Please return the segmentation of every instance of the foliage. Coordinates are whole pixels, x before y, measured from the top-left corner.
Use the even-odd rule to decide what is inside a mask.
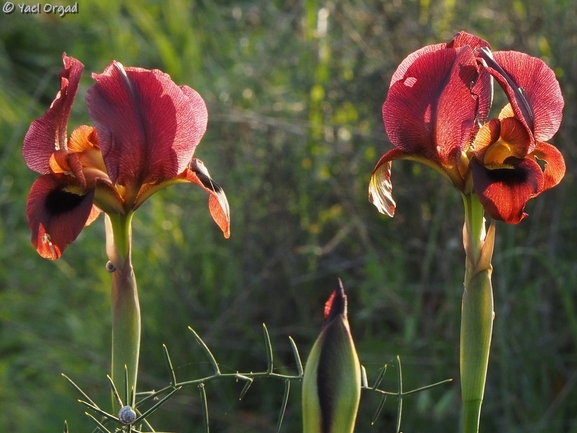
[[[577,208],[574,204],[577,66],[572,54],[577,48],[574,26],[577,12],[569,0],[442,1],[318,0],[257,0],[85,1],[74,16],[0,14],[0,375],[0,431],[60,431],[66,418],[72,433],[88,424],[74,391],[59,373],[65,373],[99,404],[106,405],[110,398],[105,379],[109,369],[110,310],[102,223],[96,221],[55,263],[39,259],[31,245],[24,210],[27,193],[36,175],[26,168],[19,150],[28,125],[45,110],[56,92],[62,51],[84,61],[87,71],[101,71],[113,58],[128,66],[156,67],[170,73],[175,82],[196,88],[209,105],[209,128],[196,153],[227,192],[232,212],[232,239],[225,241],[206,213],[206,195],[192,188],[174,187],[161,192],[143,206],[134,222],[134,259],[143,311],[143,346],[140,383],[145,390],[166,385],[163,344],[168,345],[178,377],[200,377],[210,371],[201,349],[190,339],[186,327],[193,326],[211,348],[223,372],[264,370],[261,323],[266,322],[276,351],[279,373],[296,370],[288,335],[294,339],[303,355],[308,353],[322,323],[317,311],[341,276],[349,291],[349,318],[361,361],[373,379],[384,363],[402,358],[405,387],[409,389],[458,375],[458,341],[464,255],[457,226],[462,222],[460,198],[450,185],[427,168],[403,162],[394,165],[397,211],[394,220],[381,216],[367,201],[367,182],[378,156],[389,149],[380,114],[391,74],[403,57],[421,46],[446,39],[462,28],[491,41],[495,49],[516,49],[542,58],[556,71],[565,97],[564,121],[555,142],[566,158],[569,172],[561,185],[528,205],[529,217],[518,226],[499,225],[494,261],[496,318],[482,424],[487,431],[576,432],[577,333],[575,225]],[[283,383],[261,381],[238,402],[243,384],[207,383],[211,428],[215,432],[274,431],[283,397]],[[404,399],[403,431],[454,431],[458,422],[457,381]],[[198,393],[184,389],[151,417],[151,423],[167,431],[201,431],[203,415]],[[301,423],[297,389],[292,390],[284,420],[284,431],[298,431]],[[363,395],[357,430],[367,432],[380,399]],[[389,398],[375,424],[379,431],[395,432],[396,403]],[[84,104],[75,104],[70,128],[88,122]],[[384,377],[382,389],[395,389],[395,374]],[[91,80],[87,73],[78,98],[82,98]]]

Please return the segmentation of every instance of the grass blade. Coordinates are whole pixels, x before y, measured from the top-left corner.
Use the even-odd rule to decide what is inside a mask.
[[[96,423],[98,430],[102,431],[104,433],[112,433],[111,431],[107,429],[104,425],[91,414],[87,412],[85,414],[92,419],[94,423]]]
[[[272,373],[274,368],[273,363],[273,350],[269,332],[265,324],[263,322],[263,329],[265,341],[266,348],[267,362],[267,373]]]
[[[124,405],[120,397],[116,387],[112,379],[108,374],[107,377],[107,378],[111,386],[111,388],[113,392],[114,397],[115,397],[117,402],[120,407],[123,407]]]
[[[288,402],[290,391],[290,382],[289,380],[285,380],[285,385],[283,399],[280,412],[279,415],[276,432],[279,433],[281,429]]]
[[[98,407],[98,405],[90,399],[90,397],[77,385],[66,375],[63,372],[62,375],[85,399],[88,402],[94,407]]]
[[[302,378],[304,374],[304,371],[300,355],[297,347],[295,342],[292,337],[289,336],[289,339],[297,367],[298,375]]]
[[[387,395],[383,395],[380,401],[376,411],[371,422],[371,425],[374,425],[376,422],[385,404]]]
[[[151,433],[155,433],[156,431],[151,425],[144,417],[141,421],[142,421],[149,430]]]
[[[176,378],[175,373],[171,359],[166,345],[164,343],[163,345],[163,350],[165,359],[170,376],[170,383],[173,387],[176,386]]]
[[[441,385],[447,383],[454,381],[452,380],[454,379],[450,378],[432,384],[417,388],[409,391],[403,392],[402,396],[405,396],[422,391]]]
[[[188,326],[189,329],[193,334],[197,342],[202,348],[209,359],[213,367],[214,373],[216,375],[220,375],[221,373],[217,362],[214,356],[208,347],[201,338],[192,327]]]
[[[145,420],[146,417],[151,414],[155,411],[162,405],[175,393],[181,389],[181,387],[177,387],[172,390],[165,396],[160,400],[148,409],[147,410],[143,412],[135,419],[134,424],[135,424],[141,421],[141,420]]]
[[[101,409],[97,406],[95,406],[83,400],[79,400],[79,402],[89,408],[98,413],[104,417],[108,419],[116,422],[120,422],[120,420],[115,416],[108,413]]]
[[[134,406],[135,401],[131,398],[131,396],[135,391],[136,390],[129,391],[128,369],[126,365],[124,367],[124,395],[125,399],[124,401],[126,405]],[[122,408],[122,403],[121,406]]]
[[[242,399],[245,395],[252,384],[253,383],[253,379],[251,378],[246,378],[246,381],[244,386],[239,396],[239,400],[243,400]]]
[[[374,384],[372,388],[373,390],[378,389],[382,381],[387,370],[388,365],[387,364],[383,364],[385,365],[380,369],[379,374],[376,379]]]
[[[202,408],[203,416],[204,429],[205,433],[209,433],[209,419],[208,406],[205,388],[204,382],[198,385],[201,400],[201,404]]]
[[[398,384],[398,403],[397,412],[396,433],[400,432],[402,413],[403,394],[402,387],[402,368],[400,358],[401,357],[397,356],[397,362],[398,372],[397,376]]]

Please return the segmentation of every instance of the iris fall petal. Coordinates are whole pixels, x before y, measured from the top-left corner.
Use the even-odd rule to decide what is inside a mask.
[[[519,160],[511,157],[504,162],[513,168],[488,169],[482,165],[474,158],[471,164],[475,191],[479,197],[481,203],[487,212],[493,219],[502,220],[510,224],[517,224],[526,216],[524,209],[527,201],[542,192],[544,182],[543,173],[539,165],[532,160],[528,159]]]
[[[66,176],[58,177],[51,175],[43,175],[34,182],[28,198],[26,210],[29,226],[32,232],[32,242],[41,256],[45,258],[55,259],[59,258],[66,247],[77,238],[84,226],[93,221],[98,214],[97,210],[93,208],[94,191],[89,191],[85,194],[80,193],[81,187],[70,182]]]

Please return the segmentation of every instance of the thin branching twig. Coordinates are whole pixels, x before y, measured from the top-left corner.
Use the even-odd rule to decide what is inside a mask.
[[[190,326],[189,329],[209,360],[214,374],[191,380],[177,381],[174,366],[167,347],[163,344],[163,353],[169,375],[169,384],[161,389],[137,393],[135,397],[139,398],[134,409],[137,415],[133,423],[124,426],[118,417],[103,410],[77,385],[69,378],[63,374],[68,381],[84,398],[78,401],[94,412],[102,416],[102,420],[98,421],[92,414],[86,413],[96,425],[96,430],[105,433],[113,433],[104,425],[110,421],[120,424],[122,429],[126,429],[130,432],[140,432],[132,427],[142,422],[150,433],[155,431],[146,419],[177,392],[186,386],[196,385],[199,391],[203,416],[204,432],[209,433],[209,412],[206,388],[206,383],[219,379],[232,379],[245,382],[238,399],[242,400],[256,379],[269,378],[284,380],[284,391],[275,432],[280,433],[288,404],[291,386],[291,382],[303,380],[304,369],[296,343],[290,336],[289,339],[297,370],[296,374],[284,374],[274,372],[274,353],[269,331],[263,323],[263,330],[267,363],[266,370],[262,371],[244,373],[240,372],[223,373],[214,355],[199,335]],[[397,392],[383,390],[379,388],[387,371],[387,363],[380,369],[376,379],[373,384],[369,387],[366,371],[362,365],[362,379],[361,390],[376,393],[381,397],[371,423],[375,424],[382,411],[388,396],[393,396],[397,398],[396,432],[400,433],[403,397],[452,381],[449,379],[407,391],[403,391],[401,358],[397,356]],[[134,391],[128,389],[126,380],[124,385],[124,404],[112,379],[107,376],[113,395],[120,406],[129,405]],[[152,400],[157,400],[154,404],[145,410],[139,409]],[[64,433],[68,433],[68,428],[66,423]]]

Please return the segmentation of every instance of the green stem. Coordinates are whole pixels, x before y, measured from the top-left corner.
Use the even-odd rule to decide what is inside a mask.
[[[466,267],[462,305],[462,311],[460,349],[461,388],[463,405],[463,433],[475,433],[479,431],[480,416],[486,380],[493,323],[493,294],[491,280],[492,267],[491,262],[494,240],[494,224],[485,234],[485,221],[483,215],[483,208],[475,194],[468,194],[463,196],[465,207],[464,243],[466,254]]]
[[[109,258],[115,268],[112,277],[112,358],[111,375],[114,383],[118,389],[127,388],[130,396],[128,401],[123,403],[134,407],[137,381],[141,332],[141,324],[140,309],[136,281],[131,261],[131,227],[132,213],[124,215],[117,215],[107,216],[107,250]],[[128,382],[125,384],[125,368],[127,372]]]

